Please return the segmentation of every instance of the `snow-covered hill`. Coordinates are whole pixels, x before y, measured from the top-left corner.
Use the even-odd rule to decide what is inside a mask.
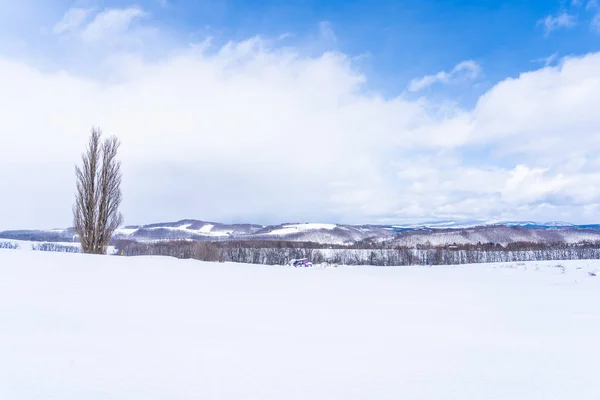
[[[504,244],[519,241],[527,241],[539,243],[561,242],[572,243],[583,240],[600,241],[600,225],[577,225],[561,222],[510,222],[475,220],[454,220],[392,225],[354,225],[319,223],[289,223],[265,226],[256,224],[227,224],[195,220],[182,220],[176,222],[158,223],[139,226],[128,226],[118,229],[114,238],[141,241],[172,240],[188,239],[193,240],[277,240],[315,242],[326,244],[350,244],[364,240],[387,241],[395,240],[399,245],[412,245],[429,243],[439,245],[457,244],[498,243]],[[74,229],[55,229],[32,231],[8,231],[0,232],[0,237],[5,239],[62,242],[75,240]]]
[[[393,228],[386,226],[361,226],[315,223],[289,223],[277,225],[264,226],[252,224],[227,224],[190,220],[185,220],[171,223],[127,227],[116,232],[115,238],[127,238],[137,240],[176,239],[219,240],[231,239],[236,240],[248,240],[252,239],[263,240],[282,240],[308,241],[337,244],[350,243],[373,237],[389,237],[393,235]]]
[[[496,226],[519,227],[536,228],[543,229],[576,227],[577,225],[571,223],[555,221],[546,222],[524,221],[510,221],[494,220],[472,219],[468,220],[461,219],[457,220],[440,220],[428,222],[422,222],[394,225],[393,227],[398,230],[432,229],[464,229],[477,227]]]
[[[407,231],[391,240],[397,245],[404,246],[412,246],[429,244],[435,246],[444,246],[454,244],[459,245],[485,243],[491,243],[504,245],[517,242],[544,243],[550,244],[563,243],[571,244],[585,241],[590,242],[600,242],[600,229],[581,228],[576,226],[551,228],[545,227],[492,225],[470,228],[445,230]]]
[[[299,268],[207,263],[161,257],[118,257],[0,250],[0,398],[37,400],[228,399],[270,400],[291,399],[418,399],[505,400],[558,399],[597,400],[600,390],[597,368],[600,357],[600,278],[587,274],[600,268],[599,261],[549,262],[439,267],[374,268],[370,267],[323,268]]]

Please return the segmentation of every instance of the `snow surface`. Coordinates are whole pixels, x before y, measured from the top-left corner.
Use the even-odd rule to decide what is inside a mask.
[[[199,232],[204,233],[210,233],[211,231],[214,227],[214,225],[210,224],[205,224],[207,225],[203,225],[202,228],[199,229]]]
[[[600,277],[589,276],[588,272],[600,269],[599,261],[576,261],[544,262],[438,267],[393,267],[301,268],[209,263],[160,257],[127,257],[0,250],[0,399],[120,400],[153,399],[345,399],[450,399],[471,400],[600,399]]]
[[[115,234],[123,235],[128,236],[133,234],[139,230],[139,228],[118,228],[115,232]]]
[[[233,232],[230,230],[214,230],[214,224],[204,224],[201,228],[197,229],[191,228],[192,224],[188,223],[177,226],[164,226],[144,227],[143,229],[148,231],[165,230],[175,232],[181,232],[186,234],[193,235],[216,237],[224,237],[228,236]],[[130,236],[139,231],[141,228],[120,228],[115,231],[115,235]]]
[[[338,226],[334,224],[314,223],[306,223],[304,224],[297,224],[283,225],[283,228],[273,230],[268,233],[270,235],[285,235],[297,233],[304,232],[312,230],[333,230]]]

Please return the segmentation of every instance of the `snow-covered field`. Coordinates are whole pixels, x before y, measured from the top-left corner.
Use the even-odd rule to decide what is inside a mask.
[[[6,243],[16,245],[18,246],[17,249],[20,250],[30,251],[36,249],[40,246],[47,245],[54,245],[59,246],[70,247],[80,249],[81,247],[79,243],[69,242],[37,242],[20,240],[16,240],[0,239],[0,248],[2,247],[1,245]]]
[[[392,267],[299,268],[207,263],[158,257],[126,257],[0,250],[0,399],[228,399],[394,399],[526,400],[541,399],[600,399],[600,277],[587,274],[600,268],[599,261],[570,261],[533,263],[476,265],[453,267]]]
[[[18,240],[0,239],[0,250],[7,247],[8,244],[11,248],[16,245],[16,250],[25,251],[40,251],[67,252],[60,248],[69,248],[71,252],[81,252],[81,245],[77,242],[42,242]],[[107,254],[115,254],[115,246],[107,246]]]

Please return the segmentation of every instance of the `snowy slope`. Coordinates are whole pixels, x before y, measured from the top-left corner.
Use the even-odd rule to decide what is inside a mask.
[[[155,224],[134,227],[128,227],[117,230],[114,237],[124,239],[131,239],[139,241],[152,240],[177,239],[212,240],[281,240],[308,241],[336,244],[345,244],[373,237],[389,237],[394,234],[391,227],[375,226],[360,226],[317,223],[293,223],[265,226],[250,224],[234,224],[230,225],[211,222],[188,220],[184,220],[176,222]]]
[[[574,243],[582,241],[600,241],[600,225],[585,225],[579,226],[561,222],[507,222],[476,220],[453,220],[416,224],[394,225],[354,225],[315,223],[290,223],[265,226],[253,224],[226,224],[188,219],[175,222],[159,223],[140,226],[129,226],[118,229],[113,238],[132,240],[141,242],[163,240],[194,240],[207,241],[230,240],[279,240],[343,245],[352,244],[362,240],[383,241],[396,240],[398,245],[411,245],[431,243],[436,245],[491,243],[505,244],[520,241],[540,243]],[[44,231],[8,231],[0,232],[0,238],[18,240],[66,242],[73,240],[74,234],[72,229]]]
[[[600,230],[594,229],[566,228],[562,227],[553,229],[516,226],[488,226],[466,229],[456,229],[428,231],[405,232],[393,240],[396,245],[409,246],[428,244],[435,246],[442,246],[450,244],[459,244],[457,245],[484,243],[498,243],[503,245],[516,242],[551,243],[578,243],[583,241],[594,242],[600,241]]]
[[[576,225],[567,222],[553,221],[546,222],[524,221],[511,221],[495,220],[473,219],[458,219],[454,220],[441,220],[426,222],[417,222],[393,225],[394,228],[401,230],[428,229],[459,229],[489,226],[500,226],[519,227],[538,228],[542,229],[546,228],[575,227]]]
[[[116,237],[140,240],[169,239],[199,239],[204,238],[211,239],[227,238],[235,236],[251,234],[263,228],[262,226],[249,224],[226,224],[194,220],[183,220],[175,222],[159,223],[140,226],[131,226],[119,229],[115,233]]]
[[[530,400],[534,399],[597,400],[600,396],[598,373],[600,325],[600,277],[590,277],[586,272],[600,268],[600,262],[561,262],[566,270],[556,267],[557,262],[459,267],[363,268],[302,269],[194,262],[158,257],[133,258],[0,250],[0,399],[122,400],[185,399],[253,400],[390,399]]]
[[[350,244],[367,239],[381,241],[396,238],[397,244],[410,246],[429,243],[436,245],[486,243],[490,242],[504,244],[519,241],[541,243],[550,243],[554,242],[575,243],[585,240],[590,241],[600,241],[600,226],[590,225],[585,228],[562,222],[550,222],[540,223],[528,221],[520,222],[506,222],[479,220],[453,220],[416,224],[394,225],[351,225],[316,223],[299,223],[264,226],[254,225],[226,225],[210,222],[184,220],[179,222],[147,225],[142,227],[121,229],[117,231],[116,237],[132,239],[137,241],[165,239],[226,240],[280,240],[303,241],[331,244]]]
[[[267,234],[272,235],[277,235],[281,236],[300,233],[317,230],[333,230],[338,226],[334,224],[310,223],[306,223],[304,224],[287,224],[278,229],[274,229],[270,230]]]

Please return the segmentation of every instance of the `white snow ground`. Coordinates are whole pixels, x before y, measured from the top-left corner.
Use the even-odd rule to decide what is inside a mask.
[[[285,224],[282,228],[273,230],[268,233],[270,235],[284,236],[286,235],[299,233],[314,230],[333,230],[338,226],[334,224],[312,223],[305,223],[303,224]]]
[[[599,261],[560,262],[566,269],[555,267],[559,262],[476,265],[460,267],[393,267],[299,268],[207,263],[158,257],[129,258],[110,256],[0,250],[0,399],[120,400],[153,399],[347,399],[452,399],[469,400],[600,399],[600,277],[589,276],[587,271],[600,270]]]

